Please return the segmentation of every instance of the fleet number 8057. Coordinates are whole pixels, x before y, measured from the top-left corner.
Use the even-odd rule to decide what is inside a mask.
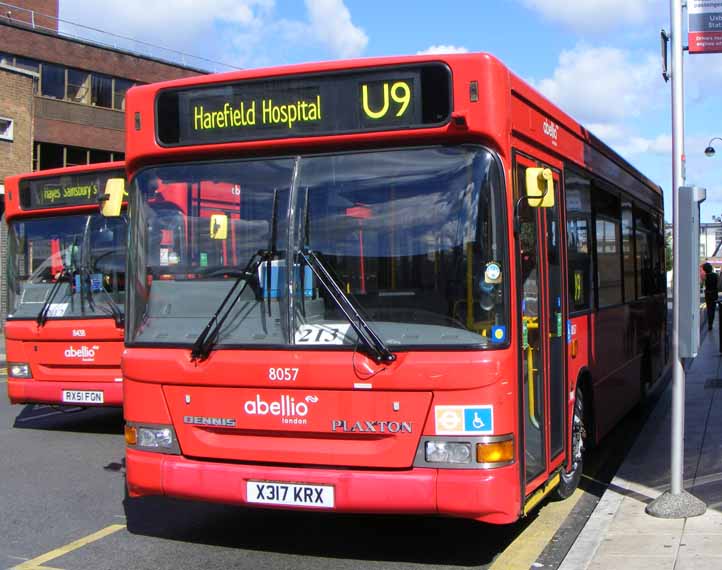
[[[268,369],[268,379],[271,381],[295,381],[297,377],[299,369],[297,368],[272,368],[274,367]]]

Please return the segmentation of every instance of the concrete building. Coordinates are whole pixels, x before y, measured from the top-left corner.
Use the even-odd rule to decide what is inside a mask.
[[[201,69],[177,64],[71,37],[59,31],[59,0],[14,0],[12,4],[0,1],[0,183],[6,176],[27,171],[122,159],[124,155],[124,109],[126,92],[132,85],[185,77],[205,72]],[[30,89],[32,101],[27,95]]]
[[[123,38],[59,20],[59,0],[11,0],[12,3],[0,2],[0,216],[4,209],[4,178],[30,171],[124,159],[124,113],[126,91],[134,85],[186,77],[218,70],[218,64],[148,44],[135,43],[139,49],[110,47],[123,44]],[[4,320],[7,310],[5,270],[7,242],[7,227],[3,221],[0,225],[0,322]],[[188,66],[187,61],[197,62],[197,66]]]

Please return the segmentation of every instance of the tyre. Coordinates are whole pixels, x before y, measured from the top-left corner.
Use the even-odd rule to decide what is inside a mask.
[[[572,465],[568,472],[562,469],[560,481],[554,492],[555,496],[559,499],[565,499],[572,495],[578,486],[582,475],[583,467],[583,455],[586,436],[584,399],[582,390],[578,387],[576,391],[573,421],[572,419],[571,456]]]

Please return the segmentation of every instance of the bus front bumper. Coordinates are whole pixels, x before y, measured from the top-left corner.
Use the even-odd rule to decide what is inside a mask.
[[[179,455],[169,455],[126,448],[127,483],[130,497],[162,495],[178,498],[239,505],[278,508],[311,509],[307,507],[293,506],[257,505],[248,501],[246,483],[250,481],[275,482],[314,485],[329,485],[334,487],[335,505],[330,510],[338,512],[401,514],[434,514],[469,518],[491,523],[504,524],[517,520],[520,512],[519,476],[516,464],[491,470],[467,470],[416,468],[396,471],[279,467],[192,460]]]
[[[7,383],[9,400],[13,404],[40,404],[86,406],[122,406],[123,400],[123,382],[87,382],[51,381],[41,380],[8,378]],[[78,398],[76,402],[64,400],[63,393],[67,391],[72,392]],[[97,401],[97,393],[102,393],[102,402]],[[89,394],[95,394],[94,398],[90,398]]]

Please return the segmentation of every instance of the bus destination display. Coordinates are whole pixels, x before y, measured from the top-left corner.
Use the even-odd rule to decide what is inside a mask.
[[[163,91],[156,100],[157,136],[160,143],[169,146],[336,134],[381,130],[419,128],[442,124],[448,120],[451,112],[450,73],[446,66],[439,64],[428,64],[421,66],[308,76],[283,77]]]
[[[108,179],[114,177],[124,178],[124,171],[103,171],[91,173],[22,180],[19,187],[21,208],[28,210],[83,205],[91,205],[98,204],[98,196],[103,190]]]

